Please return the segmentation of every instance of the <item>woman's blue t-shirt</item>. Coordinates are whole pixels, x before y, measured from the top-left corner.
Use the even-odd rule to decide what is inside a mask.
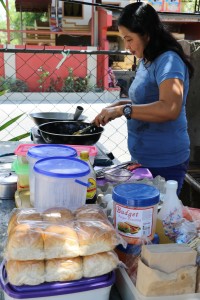
[[[167,51],[154,60],[151,64],[145,64],[142,59],[140,63],[135,78],[132,83],[129,90],[129,96],[134,105],[151,103],[159,100],[159,86],[163,80],[171,78],[178,78],[183,81],[184,88],[182,108],[179,116],[176,120],[172,121],[158,123],[139,121],[134,119],[128,120],[128,145],[129,151],[133,159],[137,160],[138,162],[147,167],[168,167],[182,163],[189,158],[190,150],[190,143],[187,128],[187,123],[185,107],[187,94],[189,89],[189,77],[187,67],[178,54],[172,51]]]

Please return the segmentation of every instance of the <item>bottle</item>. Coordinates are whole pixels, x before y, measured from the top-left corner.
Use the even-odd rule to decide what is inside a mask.
[[[182,219],[183,217],[182,211],[183,207],[182,203],[179,199],[177,195],[177,189],[178,185],[177,181],[172,180],[168,180],[166,183],[166,193],[164,198],[164,202],[159,213],[158,214],[158,219],[162,221],[163,227],[166,236],[167,235],[170,239],[171,240],[175,240],[179,233]]]
[[[95,172],[90,162],[89,157],[89,152],[86,150],[80,152],[80,158],[86,162],[87,162],[90,168],[90,173],[88,179],[88,183],[90,184],[88,188],[87,189],[86,200],[86,204],[95,204],[97,199],[97,191],[96,176]]]

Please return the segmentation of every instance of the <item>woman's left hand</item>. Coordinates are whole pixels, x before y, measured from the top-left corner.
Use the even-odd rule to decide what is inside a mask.
[[[121,106],[116,106],[112,107],[107,107],[102,109],[102,110],[95,118],[92,122],[97,126],[103,125],[104,126],[109,122],[114,119],[122,116],[123,112],[122,111],[123,107]]]

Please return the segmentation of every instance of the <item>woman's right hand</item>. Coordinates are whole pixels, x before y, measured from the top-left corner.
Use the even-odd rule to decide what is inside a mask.
[[[115,106],[113,107],[107,107],[103,109],[102,110],[95,118],[92,122],[97,126],[103,125],[104,126],[109,122],[114,119],[122,116],[123,112],[123,107],[121,106]]]
[[[99,127],[101,125],[105,126],[110,121],[122,116],[123,114],[123,106],[128,103],[131,103],[130,100],[123,100],[115,103],[102,109],[102,110],[95,118],[95,119],[91,122],[96,124],[95,125]]]

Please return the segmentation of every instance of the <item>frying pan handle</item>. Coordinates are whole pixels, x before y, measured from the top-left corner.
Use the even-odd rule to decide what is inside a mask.
[[[90,185],[90,183],[86,183],[81,181],[77,179],[76,178],[75,182],[84,186],[89,187]]]
[[[76,109],[74,116],[74,121],[78,120],[78,119],[82,113],[84,109],[83,108],[82,106],[77,106]]]

